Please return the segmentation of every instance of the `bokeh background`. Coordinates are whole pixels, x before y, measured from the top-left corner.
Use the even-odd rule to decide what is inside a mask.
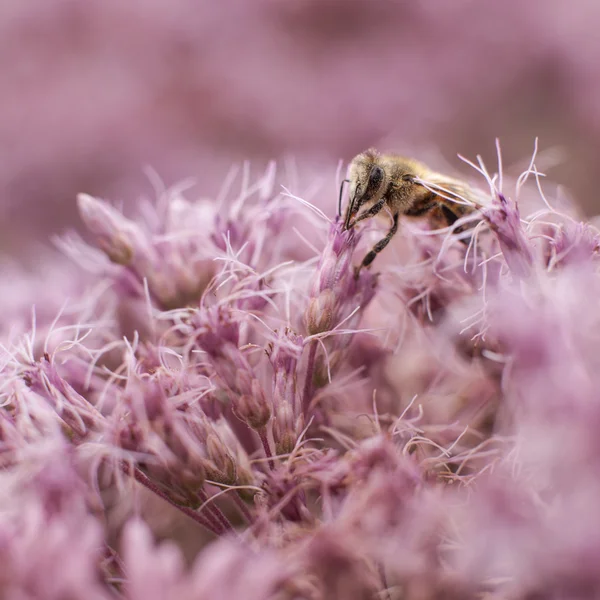
[[[196,177],[201,195],[214,195],[231,164],[249,158],[257,169],[269,159],[294,160],[299,169],[321,167],[328,170],[370,145],[385,146],[464,171],[456,153],[495,160],[494,138],[500,137],[506,163],[522,167],[530,156],[535,136],[540,137],[540,149],[553,151],[547,174],[566,188],[590,215],[600,209],[596,195],[597,158],[600,150],[599,2],[595,0],[492,0],[454,0],[450,2],[346,0],[36,0],[3,0],[0,4],[0,252],[28,261],[51,236],[79,224],[74,199],[80,190],[126,203],[152,191],[144,167],[151,166],[168,185],[188,176]]]

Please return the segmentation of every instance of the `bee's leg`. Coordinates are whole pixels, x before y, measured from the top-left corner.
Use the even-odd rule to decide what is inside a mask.
[[[393,216],[393,224],[386,237],[379,241],[373,248],[364,258],[360,266],[355,270],[355,275],[357,278],[361,268],[369,266],[373,261],[379,252],[381,252],[389,243],[392,238],[396,233],[398,229],[398,224],[399,214],[395,213]]]
[[[417,217],[422,216],[429,212],[437,206],[438,206],[438,202],[434,200],[428,199],[425,201],[414,205],[409,209],[405,212],[406,216],[413,217]]]
[[[384,197],[374,204],[370,209],[366,211],[362,214],[355,218],[354,222],[350,225],[350,229],[359,222],[365,219],[376,216],[384,207],[386,203],[386,198]]]
[[[450,227],[460,218],[470,212],[465,206],[454,203],[451,205],[450,203],[440,202],[439,204],[443,218]],[[469,229],[469,224],[468,224],[454,228],[454,233],[461,233]],[[471,237],[461,238],[459,241],[468,246],[471,241]]]
[[[460,218],[471,212],[470,207],[442,198],[434,194],[427,197],[404,213],[408,216],[416,217],[425,215],[428,212],[433,223],[440,227],[451,226]],[[454,228],[454,233],[461,233],[469,228],[469,225],[465,225]],[[459,240],[468,246],[472,238],[463,238]]]
[[[449,226],[453,225],[460,217],[445,204],[440,203],[441,211],[445,220]]]

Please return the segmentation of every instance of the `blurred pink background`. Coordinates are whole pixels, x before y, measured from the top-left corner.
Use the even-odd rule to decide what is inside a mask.
[[[299,165],[325,165],[332,173],[341,157],[346,160],[369,145],[380,145],[464,169],[455,153],[495,160],[494,138],[499,136],[507,163],[528,160],[535,136],[540,136],[540,149],[561,148],[563,160],[549,172],[553,180],[565,185],[590,214],[596,211],[595,183],[596,163],[600,150],[600,79],[597,63],[600,53],[600,3],[594,0],[569,3],[559,0],[454,0],[450,2],[344,0],[127,0],[3,0],[0,4],[0,244],[3,253],[24,258],[37,243],[78,223],[74,198],[80,190],[122,203],[153,192],[143,168],[150,164],[168,184],[190,176],[198,178],[198,194],[214,195],[232,162],[248,159],[259,165],[268,159],[295,156]]]

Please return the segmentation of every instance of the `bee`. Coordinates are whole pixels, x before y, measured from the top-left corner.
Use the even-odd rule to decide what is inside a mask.
[[[343,181],[340,191],[340,214],[343,183],[349,183],[349,202],[345,217],[343,230],[349,230],[362,220],[375,217],[386,207],[391,212],[393,223],[386,236],[378,242],[364,258],[356,273],[362,268],[370,265],[376,257],[389,243],[398,230],[398,223],[400,216],[417,217],[427,216],[440,227],[451,226],[460,218],[475,211],[477,205],[470,187],[461,181],[436,173],[418,161],[393,154],[383,154],[372,148],[356,156],[351,162],[349,168],[349,178]],[[457,232],[465,228],[458,226]]]

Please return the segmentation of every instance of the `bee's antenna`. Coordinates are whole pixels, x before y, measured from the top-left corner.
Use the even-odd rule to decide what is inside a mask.
[[[342,216],[342,199],[343,193],[344,183],[349,183],[350,179],[345,179],[341,181],[339,197],[338,206],[338,216]]]

